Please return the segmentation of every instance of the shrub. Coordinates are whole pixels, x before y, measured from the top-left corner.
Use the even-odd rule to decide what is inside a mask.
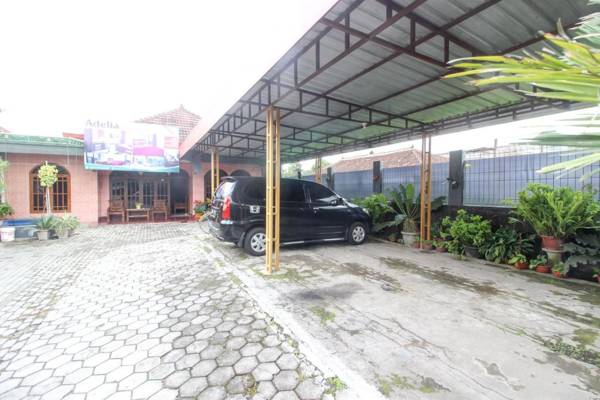
[[[533,249],[533,237],[530,235],[524,237],[524,236],[511,227],[502,227],[495,231],[488,241],[482,246],[482,252],[486,260],[498,263],[505,263],[515,256],[518,255],[530,255]]]
[[[465,210],[458,210],[456,218],[445,217],[442,222],[442,236],[446,241],[446,245],[449,251],[455,254],[464,254],[464,246],[470,246],[480,248],[482,247],[491,234],[491,225],[490,221],[486,220],[481,216],[467,213]]]
[[[371,217],[373,225],[373,230],[375,231],[383,229],[381,225],[384,222],[386,214],[389,214],[392,210],[389,204],[388,200],[384,194],[378,193],[380,194],[374,194],[361,199],[356,200],[355,203],[366,209]]]
[[[569,257],[566,259],[565,264],[572,269],[581,266],[596,267],[600,267],[600,231],[589,231],[579,231],[575,237],[574,242],[565,244],[564,249],[569,253]]]
[[[532,183],[518,194],[518,203],[515,212],[519,219],[531,225],[538,235],[551,236],[562,239],[572,236],[580,229],[597,227],[600,214],[600,203],[594,199],[594,193],[590,190],[577,191],[570,188],[553,188],[548,185]]]
[[[5,218],[13,214],[14,212],[13,208],[7,203],[3,202],[4,203],[0,203],[0,218]]]

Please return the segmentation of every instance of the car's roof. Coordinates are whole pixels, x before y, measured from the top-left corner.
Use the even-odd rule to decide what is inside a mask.
[[[243,182],[246,181],[263,181],[266,179],[263,177],[241,176],[227,176],[222,178],[223,183],[224,182],[228,181],[230,182],[239,181]],[[291,178],[281,178],[282,181],[292,182],[315,183],[315,182],[310,181],[301,179]]]

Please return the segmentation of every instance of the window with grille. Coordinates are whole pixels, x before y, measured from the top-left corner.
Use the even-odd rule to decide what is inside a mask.
[[[51,207],[53,212],[70,212],[70,176],[64,168],[58,167],[59,172],[57,181],[50,189],[50,195]],[[45,188],[40,185],[40,181],[38,175],[39,166],[30,173],[30,213],[41,213],[46,211],[45,204],[46,203]]]

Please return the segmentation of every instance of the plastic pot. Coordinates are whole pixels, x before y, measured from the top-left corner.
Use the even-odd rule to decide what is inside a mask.
[[[402,237],[405,245],[412,247],[416,241],[418,234],[415,232],[400,232],[402,233]]]
[[[551,271],[550,267],[546,265],[538,265],[537,267],[536,265],[535,271],[539,273],[550,273]]]
[[[38,240],[43,241],[44,241],[48,240],[50,235],[49,232],[51,231],[47,230],[38,230],[37,233]]]
[[[3,227],[1,228],[0,229],[0,241],[6,242],[10,242],[15,240],[15,234],[16,228],[14,227]]]
[[[514,264],[514,267],[519,270],[524,270],[528,269],[528,263],[526,262],[518,262]]]
[[[542,248],[551,250],[558,251],[562,250],[562,240],[556,237],[550,236],[540,235],[542,242]]]

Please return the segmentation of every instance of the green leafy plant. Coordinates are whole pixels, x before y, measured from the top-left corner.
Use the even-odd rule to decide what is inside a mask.
[[[0,219],[6,218],[7,217],[13,214],[14,212],[13,208],[7,203],[3,203],[0,203]]]
[[[566,276],[570,269],[568,265],[563,262],[557,262],[556,264],[551,267],[552,272],[559,273],[563,275],[564,276]]]
[[[0,202],[5,201],[6,182],[5,173],[10,164],[7,160],[2,160],[4,159],[0,158]]]
[[[507,261],[517,254],[526,255],[531,253],[533,249],[533,239],[532,235],[524,236],[511,227],[501,227],[495,231],[487,242],[482,246],[482,252],[486,260],[498,263],[503,263]]]
[[[525,255],[521,254],[517,254],[513,256],[508,260],[508,264],[524,263],[527,262],[527,258]]]
[[[392,212],[392,209],[389,204],[389,201],[385,195],[381,193],[368,196],[362,199],[358,199],[354,201],[357,204],[366,209],[371,217],[373,225],[373,231],[378,232],[386,227],[382,224],[386,215]]]
[[[525,190],[519,192],[516,213],[519,219],[531,225],[538,235],[552,236],[561,239],[573,236],[578,229],[593,228],[599,224],[597,220],[600,215],[600,203],[594,199],[594,193],[589,190],[577,191],[567,187],[555,188],[544,184],[530,183]]]
[[[564,249],[569,255],[565,262],[570,268],[574,268],[582,266],[600,266],[600,231],[588,230],[583,230],[577,232],[573,242],[568,243],[564,245]]]
[[[527,84],[531,87],[519,90],[528,96],[597,104],[599,103],[600,69],[600,13],[593,13],[583,18],[575,29],[576,36],[571,39],[558,23],[558,35],[544,34],[547,45],[542,51],[526,52],[522,57],[517,55],[472,57],[453,61],[454,67],[463,71],[450,74],[445,78],[453,78],[469,76],[480,76],[471,82],[475,85],[480,86],[496,84],[521,84],[522,89]],[[532,140],[533,143],[543,145],[566,146],[591,150],[592,154],[587,154],[568,161],[543,168],[538,172],[545,173],[581,169],[600,160],[600,122],[597,117],[597,110],[574,120],[567,118],[563,122],[566,128],[574,128],[577,132],[559,131],[552,127],[552,131],[543,133]],[[582,178],[600,172],[596,168]],[[591,0],[590,4],[600,4],[599,0]]]
[[[446,241],[446,246],[451,253],[463,255],[465,246],[469,246],[478,248],[482,247],[491,235],[492,231],[490,221],[486,220],[481,216],[467,213],[466,210],[458,210],[456,218],[445,217],[442,221],[443,234]]]
[[[36,225],[36,227],[40,230],[49,230],[54,229],[56,223],[56,219],[54,216],[50,215],[45,215],[40,218]]]
[[[398,188],[388,191],[392,201],[392,210],[395,214],[393,220],[381,223],[379,227],[381,229],[388,227],[398,226],[402,226],[402,231],[412,233],[418,232],[418,228],[421,199],[421,195],[416,193],[414,184],[410,183],[406,185],[400,184]],[[431,200],[431,210],[434,211],[440,208],[443,204],[445,197],[442,196]]]
[[[548,260],[546,256],[544,255],[538,255],[538,256],[530,260],[529,267],[529,268],[533,270],[537,267],[542,265],[546,265],[548,264]]]
[[[598,279],[600,276],[600,268],[593,268],[593,276],[591,276],[595,279]]]
[[[54,217],[54,223],[53,228],[58,232],[63,233],[75,230],[79,225],[79,221],[77,217],[69,215],[65,213],[62,217]]]
[[[45,188],[45,204],[47,213],[49,216],[52,212],[51,206],[50,189],[58,180],[58,168],[54,165],[48,164],[47,160],[44,165],[40,166],[38,170],[38,174],[40,185]]]

